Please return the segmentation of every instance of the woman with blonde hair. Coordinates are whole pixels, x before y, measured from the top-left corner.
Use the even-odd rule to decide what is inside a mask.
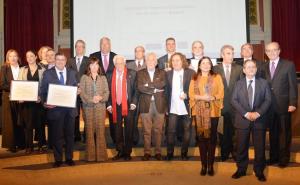
[[[15,101],[10,101],[10,91],[11,81],[18,79],[20,69],[19,64],[19,56],[17,50],[11,49],[7,51],[5,64],[3,64],[1,68],[0,87],[2,91],[2,114],[1,116],[3,125],[2,126],[2,147],[7,148],[12,152],[17,152],[18,149],[24,149],[24,133],[23,129],[20,125],[18,117],[19,103]]]

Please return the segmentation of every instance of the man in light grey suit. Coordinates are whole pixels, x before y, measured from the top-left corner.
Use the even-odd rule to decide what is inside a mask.
[[[134,51],[135,53],[135,60],[127,60],[126,65],[128,69],[131,69],[137,72],[141,70],[146,68],[145,57],[145,50],[143,46],[137,46]],[[139,141],[138,118],[139,120],[139,103],[137,103],[137,107],[134,112],[133,117],[133,138],[133,144],[136,145],[137,145]]]
[[[167,71],[171,69],[170,68],[168,64],[170,57],[171,59],[172,53],[173,55],[176,51],[176,43],[174,38],[171,37],[166,39],[166,48],[167,54],[163,56],[158,59],[158,67],[159,69],[163,69]]]

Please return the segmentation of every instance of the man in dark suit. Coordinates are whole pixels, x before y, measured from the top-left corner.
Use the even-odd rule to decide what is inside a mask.
[[[167,38],[165,44],[166,42],[166,48],[167,54],[163,56],[158,59],[158,67],[159,69],[163,69],[167,71],[170,70],[169,63],[168,63],[170,58],[176,51],[176,43],[174,38],[170,37],[171,38]]]
[[[139,105],[141,116],[143,128],[144,146],[144,155],[143,160],[148,161],[151,156],[151,141],[154,141],[155,149],[155,158],[160,161],[162,157],[161,152],[161,143],[163,131],[163,127],[165,114],[166,110],[166,104],[165,87],[166,83],[165,78],[165,71],[160,69],[156,68],[157,63],[156,54],[154,53],[149,53],[146,58],[146,62],[147,68],[140,70],[137,74],[137,87],[139,91],[139,99],[140,105]],[[153,138],[152,135],[152,130],[153,132]]]
[[[96,52],[91,54],[90,57],[95,57],[99,59],[99,65],[101,70],[103,74],[105,74],[107,79],[110,79],[112,75],[114,68],[114,66],[113,59],[116,54],[115,53],[111,51],[111,42],[109,38],[105,37],[104,37],[100,39],[100,51]],[[113,123],[112,117],[110,113],[109,115],[110,134],[110,135],[114,143],[116,142],[115,139],[115,126]]]
[[[221,49],[221,57],[223,58],[223,62],[214,67],[215,72],[220,74],[222,78],[224,86],[224,106],[222,110],[222,116],[224,117],[223,130],[223,134],[220,134],[221,155],[221,159],[222,161],[226,161],[229,157],[229,156],[231,152],[233,158],[235,154],[234,155],[233,149],[234,151],[233,140],[234,131],[233,122],[233,113],[230,101],[235,84],[240,78],[242,74],[242,68],[241,66],[234,63],[233,62],[234,53],[234,49],[232,46],[228,45],[224,45]]]
[[[110,92],[107,109],[112,116],[113,124],[115,124],[115,136],[117,155],[113,157],[113,160],[117,160],[124,156],[124,160],[131,160],[132,145],[133,135],[133,115],[136,108],[137,103],[136,76],[136,72],[130,69],[126,68],[126,58],[120,55],[116,55],[113,60],[115,67],[112,74],[111,78],[108,78],[108,81]],[[123,130],[123,120],[124,122],[124,133]]]
[[[253,54],[254,50],[253,49],[253,45],[249,43],[246,43],[241,46],[241,53],[240,53],[242,58],[237,59],[236,58],[235,63],[240,65],[243,66],[244,61],[249,60],[256,60],[256,64],[257,68],[256,77],[258,77],[265,78],[264,69],[264,62],[262,61],[257,60],[253,58]]]
[[[127,60],[126,65],[128,69],[131,69],[137,72],[141,70],[146,68],[145,57],[145,50],[143,46],[137,46],[135,49],[135,60]],[[135,110],[133,118],[134,122],[133,139],[133,144],[136,145],[138,144],[139,140],[138,119],[139,121],[139,102],[138,102],[136,110]],[[138,97],[137,98],[138,100]]]
[[[276,42],[272,42],[267,44],[265,49],[267,55],[269,59],[265,66],[266,80],[268,81],[271,88],[272,100],[272,105],[270,109],[270,118],[271,120],[269,125],[270,133],[270,164],[276,164],[278,163],[280,167],[286,167],[290,161],[291,131],[291,113],[295,111],[296,109],[298,98],[297,80],[295,67],[293,63],[289,61],[280,58],[280,45]]]
[[[243,72],[245,73],[245,77],[238,81],[235,85],[231,101],[232,105],[235,110],[235,114],[234,125],[236,129],[236,140],[237,145],[236,147],[237,151],[236,156],[237,170],[232,176],[232,178],[237,179],[241,177],[246,175],[247,168],[249,160],[248,153],[249,146],[250,134],[252,134],[252,139],[254,147],[255,156],[254,163],[254,171],[259,181],[266,181],[266,179],[263,172],[265,167],[265,148],[266,122],[268,121],[267,112],[271,104],[271,93],[267,81],[259,77],[255,76],[257,71],[256,62],[253,60],[246,60],[243,65]]]
[[[44,105],[47,109],[47,118],[48,122],[51,126],[52,140],[52,145],[55,161],[53,167],[59,167],[62,165],[63,155],[63,146],[65,143],[65,152],[66,164],[70,166],[75,165],[73,158],[74,136],[74,128],[75,118],[77,115],[77,109],[75,108],[58,107],[56,106],[46,104],[47,97],[49,84],[57,84],[62,85],[77,86],[76,72],[71,69],[65,68],[67,60],[65,55],[61,53],[57,53],[55,56],[55,67],[45,71],[43,76],[41,90],[41,98]]]
[[[167,160],[172,160],[173,158],[176,131],[178,132],[177,125],[181,124],[182,132],[182,139],[181,156],[182,160],[188,160],[188,149],[190,140],[191,130],[191,122],[189,102],[189,85],[192,78],[195,73],[193,70],[188,68],[188,64],[184,55],[180,53],[174,53],[170,59],[171,63],[172,70],[167,72],[167,84],[166,93],[168,101],[168,113],[169,117],[167,131]]]
[[[88,57],[84,56],[85,50],[85,42],[82,40],[77,40],[75,44],[75,53],[76,53],[74,57],[70,58],[68,62],[67,63],[67,67],[76,71],[76,73],[77,81],[80,82],[81,76],[86,72],[88,64]],[[78,112],[78,116],[76,116],[75,121],[75,141],[79,141],[81,140],[80,125],[80,109],[82,105],[82,102],[80,96],[78,96],[77,99],[77,105],[76,105]],[[86,136],[82,137],[85,138],[85,137]]]

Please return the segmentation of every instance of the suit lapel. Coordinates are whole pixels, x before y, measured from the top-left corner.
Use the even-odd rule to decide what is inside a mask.
[[[223,85],[227,87],[228,88],[227,82],[226,81],[225,72],[223,66],[223,64],[219,64],[220,70],[219,71],[221,76],[223,80]]]
[[[243,81],[245,81],[241,84],[243,84],[242,90],[244,91],[244,97],[248,97],[246,99],[249,110],[251,109],[251,106],[249,104],[249,99],[247,85],[247,80],[245,77]]]
[[[255,86],[254,95],[253,108],[255,108],[258,94],[260,89],[261,89],[260,86],[260,80],[259,82],[256,78],[255,80]]]
[[[56,84],[60,84],[59,79],[56,72],[55,67],[54,67],[50,69],[51,71],[51,73],[54,80],[55,78]]]
[[[277,77],[279,72],[280,72],[280,70],[282,67],[282,61],[279,59],[278,63],[275,70],[272,81]]]
[[[266,73],[266,79],[269,81],[271,81],[270,69],[269,64],[270,66],[270,61],[267,62],[265,68],[266,66],[266,71],[265,69]]]

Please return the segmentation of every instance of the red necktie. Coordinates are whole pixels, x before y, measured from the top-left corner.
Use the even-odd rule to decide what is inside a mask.
[[[117,89],[116,87],[117,93],[116,92],[117,95],[117,104],[120,105],[121,105],[122,101],[122,82],[121,73],[118,72],[117,85]]]

